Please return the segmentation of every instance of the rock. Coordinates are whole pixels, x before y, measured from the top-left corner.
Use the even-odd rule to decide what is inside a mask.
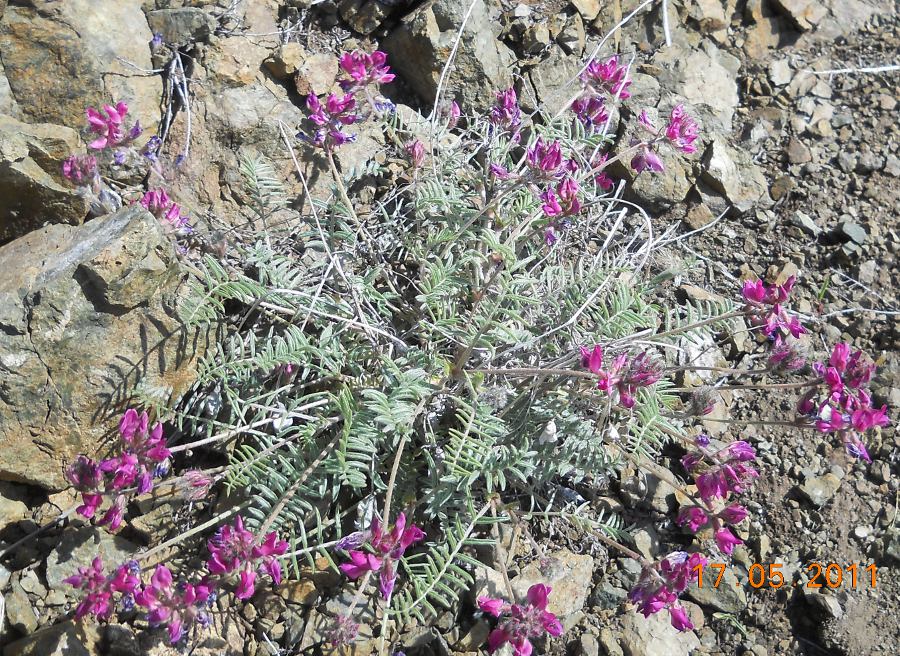
[[[6,490],[0,484],[0,532],[11,524],[18,522],[24,519],[28,516],[29,512],[28,506],[20,500],[9,498],[5,495]]]
[[[568,18],[565,25],[556,38],[556,41],[567,55],[572,55],[576,57],[581,57],[584,51],[585,43],[585,30],[583,21],[581,15],[577,13]]]
[[[686,198],[691,188],[690,181],[687,176],[688,172],[684,160],[680,157],[671,155],[665,158],[665,171],[658,173],[645,172],[635,176],[629,192],[642,207],[651,210],[661,210],[678,204]],[[611,173],[616,176],[634,175],[629,171],[621,171],[619,167],[611,168]]]
[[[731,566],[727,566],[718,587],[713,585],[709,575],[718,575],[717,570],[708,569],[704,571],[704,586],[699,588],[695,580],[684,594],[690,599],[704,607],[727,613],[737,613],[743,610],[747,605],[747,598],[744,586],[740,584]]]
[[[880,546],[881,555],[888,564],[892,563],[896,565],[900,565],[900,528],[891,528],[885,532],[881,541]]]
[[[10,627],[25,635],[31,634],[36,630],[38,622],[31,600],[18,582],[14,582],[10,587],[9,593],[4,594],[6,619]]]
[[[823,616],[829,619],[840,619],[845,614],[839,602],[833,595],[827,595],[812,591],[804,586],[804,591],[805,599],[809,605],[813,607],[814,611]]]
[[[849,221],[845,221],[840,224],[839,228],[841,235],[855,243],[860,244],[867,243],[868,235],[864,227],[855,222]]]
[[[701,178],[714,190],[720,193],[741,213],[747,212],[757,205],[767,206],[771,205],[768,195],[768,187],[762,172],[752,160],[751,155],[743,150],[738,150],[729,146],[719,137],[715,137],[705,152],[702,159],[704,170]]]
[[[49,589],[67,589],[64,579],[77,573],[80,567],[89,567],[96,556],[101,556],[106,567],[112,569],[128,561],[138,550],[136,545],[120,537],[112,535],[101,528],[85,526],[77,529],[67,529],[47,559],[46,578]],[[73,596],[78,596],[81,592],[73,591]]]
[[[215,29],[217,24],[214,18],[203,10],[195,7],[184,7],[171,9],[160,9],[147,12],[147,21],[153,33],[161,35],[166,44],[182,46],[192,43],[206,41]]]
[[[228,87],[245,86],[261,80],[262,74],[259,69],[259,63],[269,54],[269,50],[241,36],[216,39],[206,51],[206,55],[203,64],[208,80],[215,83],[216,87],[223,86]]]
[[[600,643],[606,656],[623,656],[624,652],[623,652],[615,635],[609,629],[605,628],[600,631]]]
[[[581,62],[565,54],[562,48],[552,48],[548,56],[531,69],[528,74],[536,97],[532,98],[527,92],[523,92],[520,102],[527,112],[541,108],[552,114],[558,111],[572,96],[572,87],[566,84],[577,75],[581,66]],[[610,124],[610,133],[615,133],[615,118]]]
[[[696,230],[701,229],[715,220],[715,216],[709,208],[704,203],[699,203],[691,206],[687,212],[684,221],[691,229]]]
[[[193,382],[195,361],[204,352],[205,340],[197,330],[186,329],[177,309],[183,294],[181,287],[182,272],[173,245],[160,223],[138,205],[76,227],[57,224],[35,231],[0,248],[0,334],[0,444],[0,479],[31,483],[56,491],[67,486],[62,469],[80,453],[94,455],[126,406],[137,383],[179,394]]]
[[[115,101],[125,101],[130,107],[130,116],[140,119],[145,128],[152,132],[159,115],[160,77],[141,75],[138,69],[151,70],[150,42],[152,35],[142,10],[142,0],[122,0],[101,4],[91,0],[68,0],[53,4],[50,12],[44,6],[52,3],[35,2],[28,6],[10,6],[0,22],[0,49],[3,53],[3,63],[12,93],[22,113],[28,120],[80,127],[85,124],[85,108]]]
[[[81,150],[81,141],[74,130],[56,125],[23,123],[9,116],[0,115],[0,245],[25,234],[47,223],[81,224],[88,213],[89,203],[62,177],[61,164],[68,156]]]
[[[382,43],[382,47],[389,55],[389,62],[404,78],[416,93],[430,103],[434,102],[440,76],[455,41],[463,18],[469,6],[456,0],[436,0],[422,6],[404,18]],[[493,103],[496,92],[511,86],[513,81],[510,70],[514,57],[511,51],[496,39],[491,15],[499,10],[494,0],[475,0],[451,70],[445,81],[444,98],[456,98],[467,108],[483,108]]]
[[[613,585],[605,579],[595,590],[591,596],[591,605],[598,606],[604,610],[613,610],[619,608],[624,602],[628,595],[628,591]]]
[[[841,479],[829,472],[820,477],[813,477],[808,479],[801,485],[794,487],[798,492],[816,507],[822,507],[832,498],[839,488],[841,483]]]
[[[291,580],[283,582],[278,588],[278,593],[283,599],[289,603],[307,606],[312,606],[316,604],[320,595],[313,581],[307,578],[297,580]]]
[[[342,18],[356,31],[362,34],[370,34],[376,30],[388,16],[394,4],[393,0],[383,3],[376,0],[342,0],[339,5],[339,10]]]
[[[812,157],[810,149],[802,142],[797,139],[793,138],[789,142],[785,152],[788,158],[788,161],[793,164],[800,164],[812,161]]]
[[[816,0],[772,0],[772,6],[786,16],[795,27],[802,31],[806,31],[811,29],[816,25],[827,15],[828,11],[825,7]]]
[[[65,622],[47,627],[35,632],[28,636],[6,646],[3,652],[4,656],[94,656],[99,653],[98,644],[100,640],[98,628],[89,624],[66,621]]]
[[[621,646],[627,656],[688,656],[701,645],[696,635],[693,631],[678,632],[670,623],[668,613],[664,612],[657,613],[646,619],[638,613],[632,611],[625,614],[623,621],[623,629],[621,635]]]
[[[725,29],[728,26],[725,8],[721,0],[695,0],[690,6],[688,16],[695,21],[702,32],[714,32]]]
[[[601,3],[597,0],[570,0],[570,4],[574,7],[582,18],[587,21],[593,21],[599,14],[601,10]]]
[[[580,638],[577,649],[577,653],[580,656],[599,656],[600,652],[600,646],[596,637],[589,633],[583,633]]]
[[[779,87],[787,85],[792,80],[792,71],[788,61],[783,59],[771,61],[768,69],[769,79],[774,85]]]
[[[517,598],[524,599],[528,589],[532,584],[543,583],[553,588],[549,598],[548,610],[563,619],[572,615],[583,608],[591,586],[593,569],[593,558],[585,554],[576,554],[563,550],[550,556],[546,568],[541,568],[539,563],[533,563],[523,569],[521,573],[510,582]]]
[[[813,236],[818,236],[823,231],[815,222],[812,218],[798,209],[791,218],[790,222],[805,232]]]
[[[711,113],[725,130],[730,130],[735,107],[739,105],[736,78],[741,63],[737,58],[718,49],[710,41],[704,41],[702,48],[689,50],[676,44],[659,52],[653,62],[661,67],[658,77],[659,84],[664,88],[682,97],[691,105],[709,107]]]

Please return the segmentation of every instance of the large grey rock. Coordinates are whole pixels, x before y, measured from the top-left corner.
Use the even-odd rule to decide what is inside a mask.
[[[536,583],[544,583],[552,588],[548,603],[548,610],[562,619],[571,616],[583,608],[592,584],[593,558],[585,554],[574,554],[566,549],[549,556],[549,561],[544,568],[537,562],[525,567],[520,574],[510,582],[518,599],[524,599],[529,588]]]
[[[184,8],[164,9],[155,10],[147,13],[147,21],[151,30],[155,34],[160,34],[166,43],[177,45],[183,45],[193,42],[206,40],[215,29],[216,25],[215,19],[203,10],[195,7],[182,7]]]
[[[702,588],[695,583],[688,588],[686,592],[687,597],[702,606],[727,613],[737,613],[743,610],[747,605],[747,598],[744,586],[736,576],[733,567],[729,566],[725,569],[721,582],[718,586],[711,585],[709,580],[705,580]],[[712,569],[708,571],[717,575],[716,571]]]
[[[432,0],[404,18],[382,43],[382,47],[389,55],[388,63],[397,70],[416,92],[428,102],[434,102],[441,73],[449,57],[469,4],[460,0]],[[512,85],[511,65],[514,60],[512,52],[496,39],[495,28],[498,24],[490,18],[498,9],[493,0],[476,0],[459,45],[452,69],[445,82],[445,97],[459,100],[469,107],[484,107],[494,101],[494,93]]]
[[[789,19],[793,26],[802,31],[807,31],[814,27],[828,14],[828,10],[816,0],[772,0],[773,7]]]
[[[87,623],[75,623],[70,620],[62,623],[44,628],[6,646],[3,652],[4,656],[95,656],[98,652],[98,643],[100,639],[98,628]]]
[[[110,434],[138,383],[178,395],[193,382],[195,359],[203,353],[205,341],[200,334],[186,329],[178,312],[183,274],[172,242],[158,221],[138,205],[76,227],[57,224],[34,231],[0,248],[0,352],[0,479],[31,483],[50,489],[64,488],[63,469],[79,452],[94,456],[102,439]]]
[[[704,41],[700,48],[692,49],[682,45],[674,44],[672,48],[665,48],[655,56],[654,63],[662,67],[657,77],[661,87],[682,97],[689,103],[696,106],[706,105],[725,131],[731,130],[734,111],[738,104],[737,84],[736,80],[741,60],[719,49],[712,42]]]
[[[14,97],[24,116],[33,121],[56,123],[81,128],[85,123],[85,108],[115,101],[127,101],[134,117],[139,118],[145,127],[152,127],[158,119],[161,82],[159,76],[148,76],[140,71],[152,69],[149,44],[152,36],[142,10],[142,0],[121,0],[99,3],[94,0],[34,0],[26,6],[9,6],[0,22],[0,43],[6,75]]]
[[[704,168],[702,180],[717,192],[723,195],[734,208],[743,213],[758,205],[767,207],[772,204],[768,194],[768,186],[762,172],[746,151],[732,148],[721,138],[716,136],[705,152],[702,160]],[[710,206],[714,212],[718,211],[717,207]]]
[[[72,129],[56,125],[23,123],[10,116],[0,115],[0,245],[47,223],[65,223],[77,225],[83,222],[89,207],[89,202],[75,191],[62,177],[61,166],[64,159],[80,149],[81,141],[77,133]]]
[[[688,656],[700,646],[700,641],[693,631],[679,632],[671,626],[667,612],[660,612],[645,618],[637,612],[631,611],[626,614],[623,623],[623,629],[620,636],[621,646],[627,656]]]
[[[94,558],[100,556],[105,567],[110,571],[131,559],[137,550],[137,546],[123,538],[110,534],[103,529],[92,526],[86,526],[76,529],[68,529],[61,537],[58,543],[48,557],[46,567],[46,579],[50,590],[72,590],[63,581],[67,578],[78,573],[79,568],[89,568]],[[73,596],[78,597],[81,593],[73,590]]]

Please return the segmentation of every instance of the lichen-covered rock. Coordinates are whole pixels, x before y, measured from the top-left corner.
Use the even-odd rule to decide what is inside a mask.
[[[449,58],[464,18],[469,8],[469,3],[458,0],[435,0],[424,5],[403,19],[382,43],[383,49],[390,55],[388,61],[421,97],[430,103],[434,102],[442,70]],[[498,9],[490,1],[476,0],[468,20],[453,62],[453,67],[445,81],[444,97],[460,99],[466,107],[482,108],[493,103],[495,93],[512,85],[511,65],[514,59],[512,52],[496,38],[494,31],[496,23],[491,20],[491,14]]]
[[[13,5],[7,8],[0,23],[0,50],[3,54],[3,64],[12,94],[24,117],[32,121],[81,126],[85,121],[85,107],[115,101],[127,101],[133,115],[149,128],[158,120],[161,83],[159,76],[149,76],[141,71],[152,69],[149,43],[152,36],[141,8],[142,0],[121,0],[99,3],[94,0],[67,0],[63,2],[35,0],[26,6]]]
[[[762,172],[746,151],[730,147],[719,137],[715,137],[703,155],[702,161],[704,169],[701,180],[722,196],[741,213],[745,212],[758,205],[765,207],[771,206],[766,180]],[[713,203],[710,207],[716,212],[722,210]],[[704,190],[697,188],[702,197]]]
[[[95,454],[102,439],[110,433],[137,383],[178,395],[192,382],[195,362],[204,349],[205,340],[185,328],[177,311],[183,276],[172,243],[157,220],[137,205],[80,226],[50,225],[0,247],[0,351],[0,479],[32,483],[50,489],[64,488],[63,467],[79,453]]]
[[[62,177],[61,164],[67,156],[79,150],[81,143],[77,133],[70,128],[47,124],[27,124],[5,115],[0,115],[0,244],[20,236],[46,223],[65,223],[77,225],[83,222],[88,210],[88,201],[78,194]]]
[[[44,628],[6,646],[3,652],[4,656],[91,656],[98,653],[99,632],[97,628],[86,623],[75,623],[71,620]]]
[[[160,34],[167,44],[184,45],[196,41],[206,41],[216,28],[216,22],[214,18],[203,10],[195,7],[182,7],[184,8],[164,9],[155,10],[147,13],[147,21],[153,34]]]

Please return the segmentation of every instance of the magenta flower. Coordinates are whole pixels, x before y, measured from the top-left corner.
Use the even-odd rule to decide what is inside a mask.
[[[425,159],[425,148],[423,143],[420,140],[416,139],[405,145],[405,150],[413,166],[417,168],[421,167]]]
[[[501,180],[509,180],[515,176],[508,171],[508,169],[499,164],[495,163],[491,163],[489,166],[489,170],[492,175],[493,176]]]
[[[789,333],[796,338],[807,331],[795,317],[789,317],[783,307],[795,283],[795,277],[791,276],[783,285],[767,285],[760,280],[754,281],[745,281],[742,288],[742,294],[746,302],[745,311],[751,324],[762,328],[765,335],[777,344],[781,342],[783,332]]]
[[[597,375],[601,374],[603,370],[603,351],[601,345],[595,345],[590,351],[585,347],[580,347],[581,355],[581,366],[586,369]]]
[[[492,653],[508,642],[513,648],[513,653],[517,656],[530,656],[533,652],[531,640],[547,634],[555,637],[562,634],[563,627],[555,615],[546,610],[551,587],[541,584],[535,584],[530,587],[526,594],[527,604],[510,604],[500,599],[482,597],[478,599],[479,609],[495,617],[505,616],[488,636],[488,652]]]
[[[635,394],[638,388],[652,386],[662,377],[662,367],[648,356],[645,351],[632,358],[626,353],[619,354],[613,361],[608,369],[603,369],[603,350],[598,344],[591,352],[585,348],[581,346],[582,366],[589,369],[599,377],[597,387],[610,395],[614,402],[619,403],[626,408],[632,408],[635,403]]]
[[[686,154],[690,154],[696,152],[696,147],[694,143],[698,137],[698,127],[696,121],[685,112],[683,105],[679,104],[674,107],[671,112],[669,122],[666,128],[665,133],[666,137],[675,148]]]
[[[727,524],[735,525],[743,521],[747,517],[748,513],[747,509],[738,504],[733,504],[720,511],[718,517]]]
[[[137,564],[133,561],[119,567],[109,576],[105,575],[101,556],[96,556],[89,568],[82,567],[78,568],[78,573],[62,580],[67,584],[85,592],[84,596],[76,608],[75,618],[79,620],[88,615],[104,620],[108,619],[114,608],[114,594],[119,593],[126,606],[140,583]]]
[[[126,495],[118,494],[111,505],[97,523],[100,526],[108,526],[111,531],[115,531],[120,527],[123,522],[127,501]]]
[[[179,488],[183,498],[188,501],[196,502],[205,499],[214,481],[210,476],[199,470],[193,469],[181,474]]]
[[[768,367],[775,372],[785,372],[796,371],[803,368],[806,363],[806,359],[794,343],[782,342],[774,346],[768,359]]]
[[[715,540],[720,550],[726,554],[730,555],[736,545],[743,544],[743,541],[738,538],[727,528],[721,528],[714,533]]]
[[[147,620],[153,626],[168,625],[169,640],[171,644],[176,644],[195,623],[206,627],[210,620],[208,609],[213,599],[211,586],[204,583],[174,585],[171,571],[164,565],[158,565],[151,578],[150,585],[145,585],[135,596],[135,603],[147,609]]]
[[[227,575],[238,571],[239,582],[235,594],[238,598],[244,600],[253,596],[255,589],[255,582],[258,570],[266,572],[277,586],[281,580],[281,568],[277,556],[283,555],[287,551],[288,543],[278,539],[276,531],[269,532],[260,544],[255,535],[244,527],[242,518],[239,514],[235,519],[233,526],[228,525],[222,526],[208,542],[210,557],[206,563],[210,574]]]
[[[142,133],[138,122],[126,133],[123,124],[128,111],[128,105],[123,102],[118,102],[115,106],[109,105],[103,105],[103,112],[92,107],[87,108],[86,113],[91,133],[98,134],[98,138],[88,144],[89,149],[101,150],[122,145],[138,137]]]
[[[170,198],[164,189],[154,189],[146,192],[140,200],[140,204],[146,208],[151,213],[159,219],[164,221],[176,228],[183,228],[187,226],[189,220],[186,216],[181,214],[181,208],[175,203]]]
[[[92,185],[98,177],[98,168],[96,156],[88,155],[71,155],[63,162],[62,167],[63,176],[72,182],[79,185]]]
[[[729,493],[741,494],[759,475],[755,469],[746,463],[756,459],[755,450],[744,441],[736,441],[714,453],[708,453],[705,447],[698,445],[698,451],[688,454],[682,458],[682,465],[694,475],[699,495],[707,505],[715,498],[726,498]]]
[[[548,178],[554,177],[559,173],[563,163],[562,151],[560,142],[556,140],[549,143],[544,142],[539,136],[533,146],[527,149],[526,154],[526,162],[532,173],[539,177]]]
[[[605,171],[605,164],[609,157],[608,153],[604,153],[598,156],[592,163],[592,170],[598,171],[595,175],[594,180],[598,187],[605,191],[611,190],[614,186],[614,182],[610,176]]]
[[[414,525],[407,526],[405,513],[400,513],[391,531],[384,530],[379,519],[373,518],[371,527],[368,532],[369,545],[374,553],[352,550],[348,552],[351,562],[340,565],[340,570],[354,581],[368,571],[380,571],[380,588],[383,598],[390,599],[396,580],[395,561],[400,558],[411,545],[424,539],[425,533]]]
[[[346,53],[341,56],[339,62],[340,67],[351,79],[339,81],[343,91],[355,91],[371,84],[386,84],[392,82],[396,76],[390,72],[390,68],[386,64],[387,54],[381,51],[375,51],[370,55],[359,51],[351,53]]]
[[[630,94],[626,89],[631,85],[631,81],[627,76],[627,67],[619,65],[617,56],[613,56],[604,62],[593,60],[589,63],[580,78],[585,86],[599,93],[606,93],[615,98],[623,100],[629,98]]]
[[[609,119],[609,114],[606,108],[604,97],[596,94],[587,94],[578,98],[572,105],[572,109],[576,116],[584,125],[589,130],[594,130],[605,125]]]
[[[571,176],[566,176],[561,182],[557,184],[555,192],[551,187],[539,196],[543,202],[542,209],[548,217],[571,216],[581,211],[581,205],[578,195],[580,188],[577,182]]]
[[[309,120],[318,127],[314,131],[313,137],[309,139],[315,146],[332,148],[355,140],[355,135],[344,132],[343,128],[361,120],[361,116],[354,112],[356,105],[356,98],[350,94],[342,96],[333,93],[328,96],[323,104],[313,92],[307,96],[306,104],[309,111]]]
[[[519,132],[519,128],[521,124],[521,111],[517,102],[517,96],[514,88],[510,88],[496,94],[496,101],[489,114],[489,120],[491,124],[503,131],[510,132],[514,141],[518,141]]]
[[[643,569],[636,584],[629,594],[629,600],[637,606],[637,610],[647,617],[668,608],[672,626],[680,631],[689,630],[693,627],[678,599],[696,573],[693,569],[698,565],[707,565],[707,559],[700,554],[679,551],[673,552],[657,563]]]
[[[661,159],[649,144],[643,144],[639,146],[637,153],[633,157],[631,161],[631,167],[639,174],[645,171],[658,172],[664,171],[664,165]]]
[[[687,525],[690,532],[695,533],[702,527],[708,523],[708,515],[703,509],[697,506],[691,506],[682,508],[676,521],[678,525],[683,527]]]
[[[325,633],[326,642],[332,646],[337,647],[345,646],[350,644],[356,639],[359,629],[359,624],[346,615],[338,615],[334,621],[334,625]]]
[[[458,123],[461,116],[461,111],[460,107],[456,101],[451,101],[449,110],[448,129],[452,129],[456,127]]]

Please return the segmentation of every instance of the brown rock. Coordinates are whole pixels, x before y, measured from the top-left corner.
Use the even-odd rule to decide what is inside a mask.
[[[778,201],[789,193],[794,188],[795,183],[792,177],[787,175],[778,177],[770,188],[770,195],[774,201]]]
[[[792,138],[789,142],[785,152],[790,163],[795,164],[800,164],[809,162],[813,159],[809,148],[799,140]]]
[[[20,122],[8,116],[0,115],[0,244],[25,234],[46,223],[65,223],[79,225],[88,213],[88,202],[62,177],[61,164],[67,156],[81,150],[81,141],[74,130],[57,125],[41,124],[32,125]]]
[[[801,31],[806,31],[811,29],[816,25],[828,14],[828,10],[820,3],[816,0],[772,0],[773,7],[789,19],[792,24]]]
[[[3,65],[14,97],[24,116],[35,122],[47,122],[79,127],[85,124],[84,108],[114,101],[127,101],[132,115],[152,130],[159,113],[158,107],[161,84],[159,77],[142,75],[140,71],[152,68],[149,45],[152,35],[143,14],[141,0],[118,0],[114,2],[98,3],[93,0],[68,0],[61,2],[34,0],[28,7],[14,6],[8,7],[0,23],[0,49],[3,53]]]
[[[0,248],[0,329],[0,444],[0,479],[26,482],[57,490],[64,486],[63,467],[81,452],[94,456],[102,439],[110,433],[139,382],[178,396],[193,380],[194,366],[206,343],[197,332],[186,329],[177,309],[182,296],[181,272],[172,243],[157,220],[137,205],[77,227],[54,224],[26,235]]]

